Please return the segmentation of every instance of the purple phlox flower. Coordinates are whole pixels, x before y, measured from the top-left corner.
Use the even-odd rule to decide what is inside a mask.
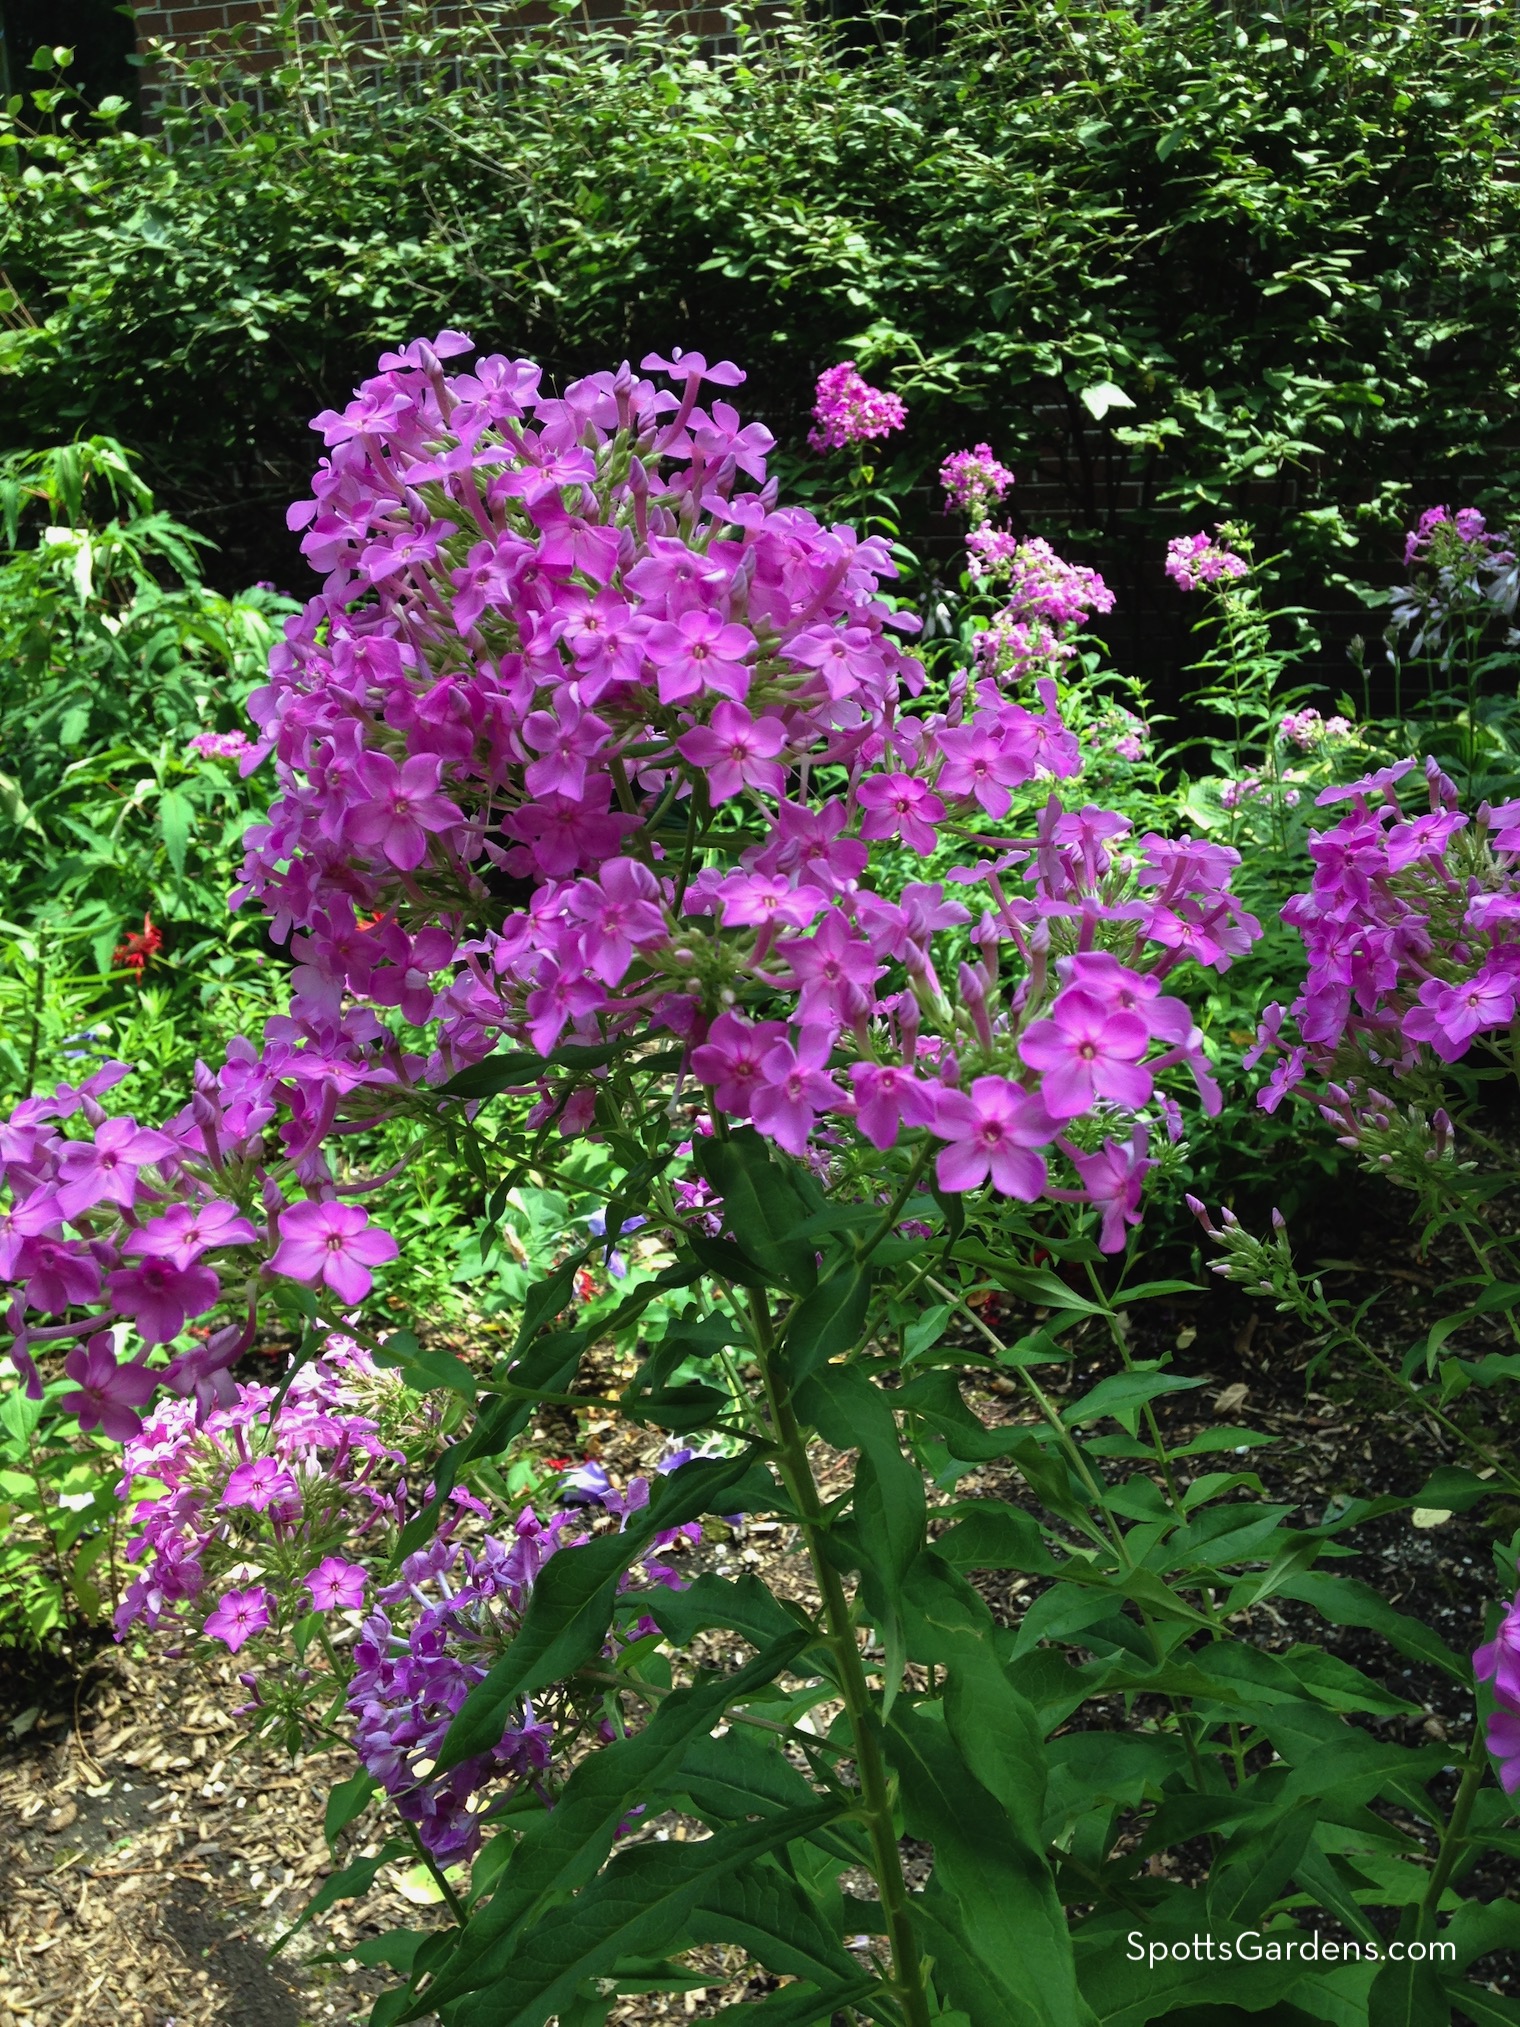
[[[362,1566],[349,1563],[335,1555],[329,1555],[301,1581],[311,1595],[312,1609],[317,1612],[360,1609],[369,1576]]]
[[[363,1302],[372,1287],[371,1268],[396,1259],[399,1249],[391,1234],[369,1225],[368,1213],[359,1205],[309,1199],[282,1210],[278,1220],[280,1242],[269,1263],[271,1271],[309,1286],[324,1282],[346,1307]]]
[[[981,513],[1000,501],[1015,481],[1014,474],[996,458],[988,444],[980,443],[970,450],[963,450],[949,454],[940,465],[939,478],[950,505],[963,511]]]
[[[691,764],[705,771],[709,798],[714,805],[731,798],[747,786],[779,798],[785,786],[785,772],[777,757],[788,743],[783,721],[771,715],[755,720],[741,703],[725,702],[716,706],[709,724],[692,728],[676,741],[678,749]]]
[[[463,824],[462,812],[454,802],[439,792],[442,762],[435,755],[420,755],[407,759],[399,769],[387,753],[367,752],[360,763],[357,780],[364,797],[350,808],[347,819],[348,835],[358,844],[377,847],[392,867],[409,872],[421,866],[427,854],[427,835],[449,831]]]
[[[752,1024],[736,1013],[725,1012],[714,1021],[704,1042],[691,1052],[692,1073],[713,1091],[714,1102],[720,1110],[738,1118],[748,1118],[753,1095],[763,1082],[763,1062],[773,1044],[785,1036],[785,1026],[777,1021]]]
[[[99,1298],[101,1277],[93,1259],[83,1245],[50,1236],[25,1237],[17,1251],[14,1272],[26,1285],[27,1306],[44,1314],[59,1314],[71,1307],[87,1305]]]
[[[795,1157],[804,1156],[817,1113],[838,1108],[845,1095],[826,1073],[833,1040],[827,1028],[803,1027],[795,1047],[785,1039],[777,1040],[762,1059],[760,1082],[751,1099],[750,1115],[757,1129]]]
[[[814,424],[807,437],[809,447],[819,453],[885,436],[905,426],[906,410],[900,396],[871,387],[857,371],[853,360],[844,360],[819,375],[813,408]]]
[[[1056,995],[1049,1018],[1035,1023],[1020,1037],[1019,1052],[1026,1064],[1041,1073],[1041,1094],[1053,1118],[1069,1119],[1089,1110],[1101,1099],[1135,1110],[1150,1098],[1153,1078],[1141,1063],[1151,1037],[1138,1013],[1111,1009],[1088,991],[1073,986]]]
[[[90,1141],[70,1142],[63,1147],[59,1163],[60,1184],[58,1199],[63,1218],[72,1220],[102,1201],[130,1207],[136,1199],[138,1170],[177,1153],[174,1141],[164,1133],[138,1127],[130,1117],[102,1121]]]
[[[300,1493],[294,1477],[275,1456],[263,1456],[238,1464],[229,1475],[220,1504],[227,1509],[245,1508],[260,1513],[272,1510],[284,1517],[299,1511]]]
[[[107,1295],[120,1312],[135,1319],[139,1333],[147,1345],[171,1342],[183,1330],[186,1320],[210,1309],[220,1296],[220,1282],[214,1271],[201,1264],[180,1265],[176,1258],[150,1254],[135,1266],[118,1269],[107,1276]]]
[[[719,361],[710,366],[702,354],[674,347],[668,358],[652,352],[640,361],[640,370],[646,372],[663,372],[677,381],[706,380],[717,386],[730,387],[742,385],[746,378],[745,372],[731,361]]]
[[[724,622],[717,613],[702,608],[683,612],[675,621],[655,624],[644,642],[645,653],[656,668],[659,699],[665,705],[699,697],[704,690],[715,691],[738,703],[750,688],[751,672],[745,660],[756,648],[755,636],[745,626]]]
[[[1248,567],[1244,560],[1203,531],[1192,536],[1176,538],[1168,542],[1165,572],[1180,589],[1191,592],[1201,584],[1212,585],[1246,576]]]
[[[1365,800],[1384,794],[1415,766],[1415,761],[1411,758],[1372,772],[1353,783],[1331,785],[1315,796],[1316,807],[1326,807],[1357,798]]]
[[[851,929],[840,907],[829,908],[811,938],[788,938],[777,945],[777,951],[788,963],[793,981],[802,988],[797,1018],[802,1025],[838,1028],[849,1023],[870,1004],[869,993],[886,968],[875,961],[868,943]]]
[[[923,1127],[934,1124],[938,1092],[935,1087],[920,1081],[907,1066],[857,1061],[850,1066],[850,1075],[855,1088],[855,1119],[860,1132],[876,1147],[885,1151],[895,1144],[902,1126]]]
[[[207,1635],[224,1643],[235,1654],[249,1639],[266,1630],[271,1622],[268,1593],[261,1585],[226,1591],[204,1623],[204,1630]]]
[[[1081,1196],[1101,1211],[1100,1249],[1109,1253],[1124,1251],[1127,1227],[1141,1223],[1145,1174],[1158,1164],[1148,1157],[1148,1137],[1144,1126],[1136,1125],[1127,1141],[1106,1140],[1098,1152],[1086,1155],[1063,1140],[1062,1147],[1080,1176],[1083,1187]],[[1066,1192],[1052,1190],[1047,1193],[1064,1197]]]
[[[936,1172],[941,1189],[962,1193],[989,1179],[1001,1194],[1024,1201],[1035,1201],[1045,1186],[1046,1164],[1035,1150],[1053,1140],[1057,1126],[1039,1098],[1001,1076],[986,1076],[975,1079],[969,1092],[942,1090],[937,1094],[933,1130],[949,1144],[937,1155]]]
[[[933,854],[937,844],[935,826],[945,818],[945,805],[925,781],[901,771],[868,776],[860,785],[856,796],[864,813],[859,833],[863,839],[887,839],[900,836],[905,844],[925,857]]]
[[[1242,1056],[1242,1067],[1248,1070],[1255,1068],[1265,1055],[1281,1046],[1280,1037],[1285,1010],[1279,1002],[1273,1002],[1266,1007],[1257,1028],[1255,1042]]]
[[[1473,1658],[1474,1673],[1479,1680],[1492,1681],[1496,1692],[1513,1702],[1520,1702],[1520,1597],[1508,1605],[1492,1639],[1475,1651]]]
[[[189,1267],[205,1251],[224,1246],[253,1244],[258,1236],[252,1224],[232,1204],[218,1200],[198,1206],[175,1205],[136,1230],[128,1239],[124,1251],[167,1258],[179,1267]]]
[[[1465,1054],[1475,1035],[1491,1029],[1507,1027],[1515,1017],[1517,980],[1515,973],[1491,962],[1469,980],[1448,983],[1436,978],[1427,978],[1419,988],[1418,1002],[1405,1015],[1401,1026],[1408,1039],[1428,1042],[1445,1062],[1455,1061]]]
[[[578,1466],[562,1474],[558,1483],[558,1496],[562,1505],[572,1508],[607,1504],[615,1494],[610,1476],[599,1462],[593,1459],[586,1459]]]
[[[609,987],[621,984],[637,951],[666,941],[667,931],[659,882],[649,868],[636,860],[620,857],[607,861],[595,879],[580,880],[567,897],[568,910],[582,925],[579,949],[587,967]]]
[[[125,1364],[117,1362],[111,1333],[105,1331],[70,1351],[63,1368],[78,1390],[61,1396],[60,1407],[77,1417],[85,1434],[99,1428],[112,1441],[124,1443],[137,1434],[143,1424],[135,1410],[144,1405],[155,1391],[159,1377],[140,1362]]]
[[[1392,825],[1385,834],[1388,871],[1397,872],[1424,859],[1436,860],[1442,857],[1452,837],[1467,826],[1468,818],[1458,812],[1439,811]]]
[[[240,729],[225,733],[207,732],[195,735],[188,742],[189,750],[204,758],[239,758],[248,751],[249,741]]]

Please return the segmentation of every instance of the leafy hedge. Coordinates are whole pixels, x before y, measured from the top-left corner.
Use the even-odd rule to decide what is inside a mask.
[[[1510,485],[1517,399],[1516,21],[1506,7],[1350,0],[1235,14],[1207,0],[1168,0],[1149,10],[1027,0],[961,0],[846,26],[772,14],[718,48],[653,16],[629,32],[587,29],[567,6],[548,28],[523,30],[500,0],[472,9],[469,30],[436,29],[409,0],[395,10],[282,11],[267,35],[254,96],[210,63],[168,69],[180,105],[155,133],[127,131],[120,112],[77,126],[63,92],[0,119],[0,266],[5,272],[0,443],[26,448],[73,429],[112,432],[140,448],[165,502],[232,550],[228,579],[289,572],[278,512],[308,454],[304,417],[344,390],[378,343],[450,322],[566,373],[657,341],[743,354],[755,406],[792,445],[817,370],[852,353],[910,402],[905,461],[921,471],[946,441],[986,435],[1030,477],[1117,579],[1132,626],[1153,628],[1159,535],[1234,512],[1290,545],[1290,576],[1346,555],[1361,521],[1381,554],[1392,512],[1481,475],[1491,495]]]

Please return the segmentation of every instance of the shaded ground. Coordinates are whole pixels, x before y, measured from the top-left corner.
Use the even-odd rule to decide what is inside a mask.
[[[389,1974],[361,1969],[345,1954],[366,1936],[434,1919],[404,1867],[387,1870],[365,1902],[341,1904],[271,1965],[266,1950],[331,1867],[320,1820],[328,1789],[352,1769],[338,1754],[291,1764],[269,1750],[233,1751],[242,1692],[229,1663],[212,1672],[183,1660],[134,1661],[106,1644],[31,1673],[0,1656],[0,2027],[318,2027],[362,2019]],[[1216,1418],[1265,1431],[1276,1440],[1238,1461],[1260,1475],[1268,1497],[1295,1505],[1290,1523],[1315,1522],[1347,1496],[1415,1492],[1439,1463],[1465,1461],[1454,1439],[1342,1360],[1329,1360],[1305,1383],[1310,1346],[1292,1321],[1209,1276],[1205,1290],[1137,1310],[1132,1347],[1138,1357],[1171,1353],[1176,1368],[1207,1383],[1157,1405],[1174,1439]],[[1485,1608],[1499,1592],[1492,1547],[1520,1526],[1520,1509],[1415,1526],[1406,1512],[1366,1526],[1345,1538],[1360,1560],[1342,1565],[1464,1652],[1480,1639]],[[1399,1354],[1442,1308],[1438,1284],[1466,1270],[1457,1258],[1413,1256],[1401,1202],[1391,1191],[1360,1182],[1342,1192],[1301,1256],[1350,1262],[1327,1276],[1333,1291],[1365,1296],[1381,1277],[1394,1288],[1365,1324],[1373,1339]],[[1473,1719],[1463,1686],[1403,1661],[1370,1632],[1326,1628],[1307,1608],[1279,1600],[1242,1632],[1265,1647],[1311,1638],[1394,1686],[1420,1710],[1377,1722],[1382,1737],[1460,1743]],[[694,1562],[731,1573],[756,1568],[784,1595],[808,1596],[807,1565],[783,1527],[714,1528]],[[623,2024],[708,2017],[724,2003],[769,1989],[726,1952],[705,1951],[694,1964],[708,1984],[671,1999],[628,1999],[612,2017]],[[601,1455],[618,1478],[649,1463],[648,1440],[593,1411],[545,1426],[547,1447]],[[1468,1398],[1456,1409],[1513,1455],[1520,1410],[1513,1388]],[[996,1374],[968,1383],[967,1396],[989,1424],[1027,1416],[1015,1383]],[[1091,1331],[1055,1392],[1080,1392],[1114,1364],[1113,1348]],[[955,1492],[1030,1502],[1017,1472],[998,1464],[961,1478]],[[983,1584],[995,1613],[1012,1622],[1038,1593],[1036,1582],[994,1573]],[[1520,1895],[1520,1867],[1506,1860],[1465,1883],[1480,1898]],[[1511,1345],[1503,1316],[1485,1320],[1461,1341],[1468,1353]],[[1520,1966],[1492,1957],[1484,1967],[1497,1989],[1520,1993]],[[1032,1320],[1028,1313],[988,1311],[994,1326],[1016,1334]],[[823,1476],[842,1478],[842,1460],[823,1455]],[[687,1826],[667,1818],[656,1833],[681,1837]],[[1165,1861],[1185,1873],[1187,1853]]]

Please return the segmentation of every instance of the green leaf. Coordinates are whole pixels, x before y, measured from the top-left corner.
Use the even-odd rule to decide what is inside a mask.
[[[188,845],[195,826],[194,807],[186,796],[178,790],[164,790],[158,800],[158,814],[167,852],[176,877],[184,878]]]
[[[929,1888],[909,1900],[925,1952],[935,1958],[935,1981],[945,1997],[968,2014],[973,2027],[1070,2027],[1086,2018],[1076,1987],[1070,1936],[1042,1848],[1027,1844],[994,1794],[972,1775],[945,1724],[929,1710],[899,1706],[886,1730],[887,1751],[900,1780],[908,1832],[933,1844],[935,1865]]]
[[[375,1779],[366,1771],[362,1771],[335,1787],[329,1794],[324,1817],[324,1834],[329,1847],[335,1851],[340,1834],[362,1814],[370,1799],[378,1791]]]
[[[377,1366],[400,1371],[407,1385],[417,1392],[450,1390],[473,1404],[480,1382],[469,1367],[456,1356],[440,1349],[421,1347],[409,1333],[397,1332],[387,1339],[375,1356]],[[398,1338],[407,1339],[406,1344],[398,1344]]]
[[[1250,1822],[1230,1837],[1212,1860],[1206,1898],[1215,1933],[1231,1926],[1246,1927],[1258,1920],[1266,1908],[1284,1892],[1308,1846],[1320,1812],[1319,1798],[1306,1798],[1260,1821]]]
[[[733,1632],[759,1649],[794,1635],[800,1626],[811,1632],[800,1607],[784,1605],[758,1578],[748,1574],[734,1582],[705,1571],[691,1586],[677,1592],[663,1587],[637,1594],[640,1609],[655,1619],[662,1632],[678,1646],[687,1647],[700,1631],[715,1627]]]
[[[724,2022],[729,2027],[830,2027],[850,2007],[863,2005],[876,1988],[876,1980],[860,1977],[850,1983],[819,1987],[806,1982],[789,1985],[759,2000],[724,2007],[711,2018],[715,2027]]]
[[[440,1773],[496,1746],[522,1697],[569,1674],[598,1654],[605,1640],[620,1578],[655,1534],[712,1511],[725,1510],[725,1497],[745,1476],[751,1463],[747,1453],[732,1458],[694,1459],[659,1481],[648,1505],[628,1515],[622,1531],[559,1552],[548,1561],[535,1582],[519,1632],[485,1678],[472,1689],[451,1724],[436,1760]]]
[[[1339,1577],[1317,1570],[1308,1570],[1290,1577],[1278,1586],[1278,1593],[1309,1605],[1331,1624],[1358,1627],[1378,1632],[1406,1657],[1434,1665],[1465,1685],[1472,1679],[1470,1661],[1455,1654],[1440,1637],[1422,1623],[1395,1610],[1369,1586],[1354,1579]]]
[[[1062,1566],[1049,1549],[1037,1521],[1020,1509],[1000,1501],[968,1502],[956,1510],[959,1517],[934,1543],[936,1554],[957,1569],[1012,1569],[1031,1574],[1056,1574]]]
[[[872,1267],[846,1262],[798,1303],[787,1321],[783,1351],[794,1383],[860,1343],[869,1306],[872,1278]]]
[[[742,1252],[771,1280],[799,1294],[809,1294],[817,1280],[814,1244],[797,1236],[797,1229],[814,1209],[789,1167],[771,1157],[768,1143],[752,1128],[741,1126],[724,1139],[704,1139],[694,1150],[694,1159],[701,1173],[722,1198],[725,1231]]]
[[[514,1947],[488,1986],[452,2003],[449,2018],[456,2027],[541,2027],[546,2018],[568,2006],[584,1979],[607,1975],[620,1956],[652,1954],[673,1947],[687,1931],[695,1910],[724,1877],[832,1820],[841,1805],[831,1800],[726,1830],[700,1841],[641,1843],[619,1854],[594,1881],[568,1901],[546,1907],[540,1918],[515,1938]],[[425,2004],[441,2003],[430,1989]]]
[[[468,1927],[459,1935],[425,2002],[429,2010],[490,1985],[513,1959],[521,1935],[536,1922],[544,1906],[562,1900],[595,1878],[610,1852],[618,1827],[644,1799],[667,1795],[691,1741],[711,1731],[729,1708],[768,1683],[795,1658],[802,1636],[792,1634],[731,1675],[702,1674],[694,1684],[665,1696],[644,1730],[591,1753],[577,1765],[553,1809],[531,1820],[507,1858],[489,1902],[473,1910]]]
[[[357,1859],[338,1872],[331,1875],[305,1905],[295,1921],[272,1945],[269,1954],[277,1955],[307,1923],[342,1899],[359,1897],[370,1890],[379,1871],[386,1865],[411,1854],[411,1846],[399,1840],[388,1841],[374,1856]]]
[[[959,1240],[953,1248],[954,1257],[982,1267],[995,1277],[1000,1285],[1026,1302],[1036,1306],[1098,1316],[1104,1314],[1102,1307],[1074,1289],[1050,1269],[1029,1267],[1015,1257],[997,1253],[977,1241]]]
[[[630,1052],[630,1043],[621,1041],[595,1045],[565,1044],[542,1057],[531,1051],[514,1050],[495,1055],[456,1074],[439,1088],[443,1095],[473,1101],[493,1096],[514,1087],[535,1085],[556,1068],[572,1071],[588,1071],[605,1067]]]
[[[1062,1419],[1071,1428],[1106,1417],[1113,1417],[1133,1436],[1136,1432],[1139,1410],[1148,1403],[1167,1394],[1195,1389],[1206,1383],[1201,1379],[1187,1377],[1137,1365],[1133,1370],[1108,1375],[1080,1399],[1062,1410]]]
[[[806,1978],[817,1984],[850,1982],[859,1968],[802,1893],[774,1861],[766,1860],[720,1876],[702,1897],[689,1920],[689,1934],[697,1944],[729,1944],[742,1948],[749,1957],[780,1975]],[[800,1805],[789,1812],[793,1820],[805,1812]]]
[[[1080,1924],[1073,1938],[1081,1989],[1103,2027],[1139,2027],[1195,2006],[1237,2008],[1249,2013],[1274,2011],[1297,1985],[1309,1985],[1302,1962],[1280,1955],[1275,1962],[1267,1952],[1301,1942],[1303,1932],[1290,1923],[1267,1926],[1249,1947],[1261,1953],[1253,1959],[1238,1956],[1236,1937],[1216,1937],[1211,1958],[1192,1947],[1194,1936],[1213,1936],[1204,1896],[1197,1889],[1177,1888],[1142,1912],[1129,1908],[1102,1912]]]
[[[1386,1962],[1379,1970],[1369,1992],[1368,2017],[1380,2027],[1450,2027],[1451,2007],[1441,1979],[1430,1965],[1401,1960]]]

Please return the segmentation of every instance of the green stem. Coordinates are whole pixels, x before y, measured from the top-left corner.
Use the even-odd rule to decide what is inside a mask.
[[[443,1896],[456,1923],[462,1928],[467,1924],[468,1916],[464,1905],[439,1866],[423,1844],[413,1824],[402,1818],[403,1827],[419,1858],[428,1870]]]
[[[1487,1770],[1486,1753],[1479,1734],[1474,1739],[1449,1819],[1442,1833],[1438,1855],[1420,1908],[1416,1932],[1419,1937],[1426,1937],[1435,1927],[1440,1903],[1467,1837],[1468,1825]]]
[[[36,979],[34,988],[31,1023],[25,1078],[25,1094],[29,1097],[33,1094],[39,1058],[46,977],[46,930],[39,930],[37,944]]]
[[[906,2027],[930,2027],[929,2006],[893,1817],[891,1784],[876,1725],[871,1693],[857,1640],[850,1602],[826,1546],[827,1523],[804,1438],[779,1361],[769,1308],[763,1295],[751,1294],[750,1303],[759,1366],[783,1480],[801,1518],[802,1529],[823,1608],[826,1641],[833,1654],[853,1746],[863,1815],[872,1851],[872,1870],[880,1893],[892,1955],[892,1986],[902,2005]]]

